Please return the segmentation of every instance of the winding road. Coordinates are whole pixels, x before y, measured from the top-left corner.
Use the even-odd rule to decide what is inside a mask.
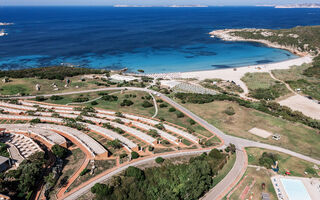
[[[189,110],[179,104],[168,97],[160,93],[156,93],[156,95],[169,104],[185,114],[192,119],[198,123],[203,127],[221,139],[224,143],[224,147],[232,143],[236,146],[236,160],[234,165],[229,174],[205,195],[202,199],[205,200],[214,200],[223,198],[241,178],[246,170],[247,164],[247,156],[244,150],[245,147],[255,147],[267,149],[282,152],[301,159],[320,165],[320,161],[304,155],[279,147],[236,137],[227,135],[217,128],[200,117],[196,115]],[[124,170],[128,167],[134,165],[138,165],[146,163],[154,160],[154,157],[150,157],[121,167],[111,172],[88,184],[81,188],[64,198],[68,200],[72,200],[76,199],[88,191],[95,183],[104,181],[116,174]],[[146,88],[126,87],[117,87],[113,88],[103,88],[91,90],[79,91],[68,92],[56,94],[52,94],[42,95],[45,97],[49,97],[55,95],[67,95],[85,93],[104,91],[123,90],[130,90],[143,91],[149,93],[154,93],[155,91]],[[172,154],[161,156],[163,157],[178,156],[194,154],[210,151],[208,150],[202,150],[200,151],[190,150],[190,152],[179,152]],[[27,96],[23,97],[16,97],[14,98],[26,99],[35,98],[35,96]]]

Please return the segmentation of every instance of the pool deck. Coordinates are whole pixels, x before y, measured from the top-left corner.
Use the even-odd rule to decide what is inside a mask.
[[[277,195],[278,199],[283,200],[293,200],[289,198],[283,185],[280,179],[283,178],[287,179],[300,180],[303,184],[309,195],[311,199],[312,200],[319,200],[320,198],[320,179],[318,178],[306,178],[290,176],[277,175],[270,178],[272,182]]]

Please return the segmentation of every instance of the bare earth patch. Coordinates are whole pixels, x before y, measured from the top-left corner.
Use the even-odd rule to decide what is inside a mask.
[[[255,128],[250,129],[249,132],[253,134],[263,138],[267,138],[271,136],[272,134],[272,133],[265,130],[261,129],[255,127]]]
[[[320,104],[318,104],[315,102],[300,95],[295,95],[279,102],[282,105],[290,107],[291,109],[299,111],[303,113],[303,114],[312,118],[320,120]]]

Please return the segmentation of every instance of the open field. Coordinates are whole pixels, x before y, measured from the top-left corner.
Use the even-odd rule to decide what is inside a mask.
[[[236,136],[279,146],[319,159],[320,157],[320,145],[319,147],[320,136],[317,130],[310,128],[299,123],[294,123],[248,108],[242,107],[235,103],[227,101],[215,101],[211,103],[201,104],[184,104],[184,106],[207,121],[228,134]],[[281,139],[277,142],[271,138],[264,139],[247,132],[254,127],[260,128],[273,133],[277,133],[281,135]],[[231,106],[235,110],[235,114],[231,116],[227,115],[224,111]]]
[[[283,175],[286,171],[288,169],[293,176],[306,177],[320,177],[316,174],[318,173],[312,174],[307,174],[307,175],[303,172],[308,171],[307,169],[313,168],[314,164],[291,156],[280,152],[267,150],[258,148],[246,148],[246,149],[248,156],[248,164],[253,165],[259,165],[259,159],[262,155],[264,151],[265,152],[276,154],[279,155],[279,174]],[[315,172],[319,172],[319,170],[315,170]]]
[[[279,81],[274,80],[270,75],[269,73],[247,73],[241,80],[246,84],[249,90],[249,95],[252,97],[259,99],[275,99],[286,95],[290,93],[290,92],[286,87],[284,84]]]
[[[315,77],[307,76],[304,75],[304,70],[305,70],[312,66],[311,64],[303,64],[305,65],[297,66],[293,66],[289,69],[275,70],[272,71],[273,75],[278,79],[282,80],[289,84],[292,89],[295,90],[300,89],[302,94],[308,95],[318,100],[320,100],[320,79]]]

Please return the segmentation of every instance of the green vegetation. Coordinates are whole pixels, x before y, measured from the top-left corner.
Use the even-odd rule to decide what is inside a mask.
[[[297,27],[289,29],[269,30],[271,29],[265,30],[258,30],[253,32],[245,30],[235,31],[233,33],[234,35],[239,36],[246,39],[256,39],[260,40],[261,39],[265,40],[285,46],[292,47],[299,49],[300,51],[312,53],[315,55],[317,55],[320,44],[320,26],[297,26]],[[268,31],[274,35],[264,36],[260,33]]]
[[[52,149],[53,154],[57,157],[63,159],[64,157],[65,159],[68,154],[68,150],[65,148],[59,145],[55,144],[54,146],[53,144],[51,151]]]
[[[35,153],[22,162],[17,169],[8,171],[10,172],[0,175],[0,186],[2,194],[9,194],[12,199],[22,200],[23,199],[31,199],[31,197],[36,190],[38,184],[43,178],[44,168],[42,167],[46,164],[46,160],[43,152]]]
[[[246,73],[244,77],[241,80],[245,82],[249,90],[249,95],[256,99],[273,100],[289,93],[290,92],[286,87],[286,86],[278,81],[274,80],[268,73]]]
[[[301,90],[301,92],[316,99],[320,100],[320,81],[318,73],[320,73],[316,71],[319,67],[320,69],[320,64],[318,64],[320,58],[317,57],[314,61],[312,65],[308,64],[307,64],[300,66],[294,66],[289,69],[281,70],[273,70],[272,72],[276,78],[284,81],[289,84],[292,89],[297,91]]]
[[[234,115],[235,113],[235,111],[233,107],[229,106],[225,111],[224,109],[224,113],[228,115]]]
[[[36,77],[42,79],[55,79],[62,80],[66,77],[70,77],[79,75],[88,74],[98,74],[109,73],[108,71],[104,70],[86,68],[70,67],[57,66],[53,66],[51,67],[47,67],[33,68],[17,70],[1,71],[0,72],[0,77],[21,78],[25,78]]]
[[[7,157],[9,158],[9,153],[7,149],[8,149],[8,146],[4,143],[0,142],[0,156]]]
[[[156,163],[160,164],[164,162],[165,160],[165,159],[161,157],[157,157],[155,160]]]
[[[249,101],[238,98],[238,97],[225,94],[212,95],[206,94],[179,93],[175,93],[175,97],[185,102],[196,104],[200,104],[209,103],[215,101],[223,101],[227,100],[228,101],[235,102],[240,105],[248,108],[252,108],[265,113],[278,117],[280,116],[285,119],[294,122],[299,122],[306,125],[320,130],[320,121],[311,118],[304,115],[300,112],[296,111],[293,111],[289,108],[285,106],[281,106],[281,105],[275,102],[268,102],[264,101],[254,102]]]
[[[246,148],[247,153],[248,157],[248,164],[253,165],[260,165],[261,160],[270,160],[263,163],[266,163],[277,160],[279,169],[279,174],[283,174],[287,171],[289,171],[293,176],[308,177],[320,177],[316,174],[320,171],[315,169],[314,168],[314,164],[298,158],[280,152],[263,149],[257,148]],[[268,163],[265,167],[269,168],[269,164]],[[307,174],[304,173],[307,172]]]
[[[216,90],[222,93],[229,93],[233,94],[242,93],[243,91],[243,89],[234,82],[230,81],[225,81],[221,79],[205,79],[204,81],[200,82],[200,85],[204,87],[209,89]]]
[[[85,169],[84,168],[82,172],[81,170],[80,176],[83,176],[86,175],[89,171],[90,173],[90,169],[86,168]]]
[[[157,167],[153,167],[142,170],[132,166],[128,168],[122,176],[113,177],[109,185],[97,185],[92,188],[92,191],[95,195],[97,199],[125,199],[129,200],[144,199],[180,199],[189,200],[198,199],[213,186],[214,182],[213,176],[217,174],[219,170],[223,167],[227,160],[226,155],[217,151],[219,153],[213,153],[214,156],[203,154],[202,155],[190,158],[188,163],[173,164],[168,160],[167,164]]]
[[[282,118],[265,113],[252,108],[239,105],[237,102],[227,101],[216,101],[206,104],[194,104],[186,103],[184,106],[192,112],[196,114],[215,126],[227,134],[252,140],[283,147],[284,148],[307,155],[311,157],[319,159],[320,157],[320,147],[318,144],[320,140],[319,130],[314,129],[292,120],[289,121]],[[271,138],[273,137],[264,138],[251,134],[249,130],[256,127],[262,129],[274,134],[277,133],[281,135],[281,139],[277,141]],[[231,116],[226,115],[224,112],[230,105],[235,109],[235,114]]]
[[[133,151],[131,153],[131,157],[132,159],[136,159],[140,157],[140,156],[137,152]]]
[[[262,166],[266,167],[267,169],[271,169],[273,164],[274,166],[275,164],[275,163],[278,159],[278,155],[276,154],[271,153],[263,152],[262,156],[259,159],[259,165]]]
[[[9,85],[5,85],[0,88],[0,94],[5,95],[14,95],[18,94],[22,95],[22,96],[27,94],[29,92],[28,88],[24,85],[16,84],[13,84]]]

